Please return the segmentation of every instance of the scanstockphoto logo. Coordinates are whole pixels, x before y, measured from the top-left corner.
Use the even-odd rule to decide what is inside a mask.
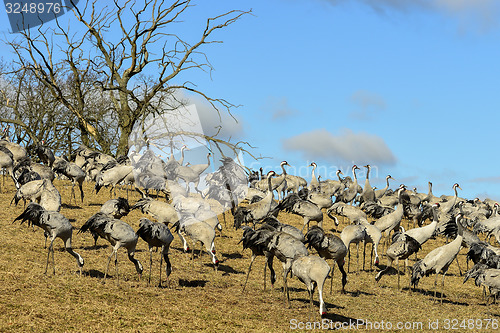
[[[163,192],[171,197],[178,213],[182,214],[182,198],[187,196],[191,193],[199,193],[202,197],[217,200],[221,205],[221,209],[225,211],[242,201],[246,197],[248,178],[243,167],[244,163],[242,154],[235,155],[232,150],[226,151],[221,147],[207,141],[205,136],[196,105],[183,105],[164,112],[160,115],[151,114],[142,121],[136,123],[132,132],[129,136],[129,151],[128,156],[133,167],[134,179],[137,186],[147,190]]]
[[[5,10],[10,23],[12,33],[16,33],[25,30],[38,26],[53,20],[65,14],[78,4],[79,0],[67,0],[63,1],[59,0],[48,0],[44,1],[38,0],[4,0]]]

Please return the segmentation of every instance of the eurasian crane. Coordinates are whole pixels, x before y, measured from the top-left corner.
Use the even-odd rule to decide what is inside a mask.
[[[435,288],[434,296],[436,299],[437,287],[437,280],[439,273],[443,273],[441,299],[441,304],[444,290],[444,279],[449,267],[458,254],[461,248],[463,237],[463,228],[460,222],[462,215],[458,213],[454,222],[458,230],[456,238],[451,242],[435,249],[430,252],[421,260],[414,264],[412,271],[411,284],[417,286],[419,281],[423,276],[427,276],[435,272],[436,276],[434,283]]]
[[[171,273],[172,269],[168,254],[170,245],[174,238],[168,227],[165,224],[151,221],[145,218],[141,218],[137,232],[138,236],[142,238],[148,244],[150,255],[150,266],[148,284],[149,285],[151,278],[152,258],[153,248],[161,247],[160,268],[159,287],[161,287],[161,273],[163,258],[166,264],[167,288],[170,284],[168,279]]]
[[[109,215],[99,212],[88,219],[80,229],[78,233],[83,233],[87,231],[98,234],[102,238],[106,239],[114,247],[108,259],[107,265],[104,277],[104,282],[106,278],[109,270],[109,265],[114,254],[115,257],[115,265],[116,279],[118,284],[117,252],[119,248],[123,247],[127,249],[128,257],[131,262],[134,263],[135,267],[140,279],[143,271],[143,267],[139,260],[134,257],[138,238],[138,236],[131,226],[124,222]]]
[[[342,240],[337,236],[331,233],[325,233],[323,229],[317,226],[312,226],[305,236],[308,247],[314,247],[320,256],[326,259],[331,259],[335,262],[332,266],[331,276],[330,293],[332,292],[333,276],[335,264],[337,264],[342,275],[341,282],[342,280],[342,288],[341,292],[345,294],[345,286],[347,282],[347,274],[344,269],[344,259],[347,253],[347,248]]]
[[[72,233],[73,227],[67,218],[58,212],[54,211],[48,211],[41,206],[35,203],[30,203],[23,213],[17,217],[14,221],[21,220],[21,223],[28,220],[28,225],[32,225],[37,226],[43,229],[45,233],[49,235],[50,239],[50,245],[48,249],[47,260],[45,270],[45,274],[47,273],[50,255],[52,252],[53,274],[55,274],[55,265],[53,244],[56,238],[62,239],[65,245],[66,251],[75,257],[81,276],[82,272],[82,268],[84,264],[84,259],[72,249]]]

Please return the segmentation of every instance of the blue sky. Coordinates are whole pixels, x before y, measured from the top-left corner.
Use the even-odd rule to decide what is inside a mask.
[[[500,117],[500,24],[500,2],[492,0],[246,0],[237,1],[201,0],[183,19],[182,27],[188,37],[203,29],[206,18],[233,9],[252,10],[253,15],[248,15],[215,36],[225,43],[208,45],[204,49],[215,69],[211,77],[202,72],[192,72],[190,78],[203,91],[242,106],[232,111],[240,123],[234,124],[229,117],[224,117],[225,135],[250,142],[255,148],[256,153],[268,158],[256,162],[246,158],[246,164],[253,167],[263,166],[266,170],[277,169],[280,161],[286,160],[296,168],[294,172],[310,180],[310,170],[305,167],[313,160],[317,163],[323,178],[333,177],[337,169],[350,173],[351,164],[363,165],[369,162],[374,168],[371,185],[384,187],[385,177],[389,173],[397,180],[392,183],[393,188],[402,183],[427,193],[427,181],[433,181],[435,195],[452,194],[452,185],[457,181],[463,189],[459,194],[467,198],[488,197],[500,200],[499,156],[496,152],[496,138]],[[200,110],[205,107],[201,101],[193,99]],[[1,32],[8,32],[7,23],[2,23]]]

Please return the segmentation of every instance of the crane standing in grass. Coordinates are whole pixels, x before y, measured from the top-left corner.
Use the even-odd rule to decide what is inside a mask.
[[[88,220],[87,220],[78,233],[89,231],[97,234],[111,243],[113,249],[108,259],[104,280],[106,279],[109,269],[109,265],[112,257],[115,256],[115,269],[117,281],[118,283],[117,252],[119,248],[124,247],[127,249],[129,260],[134,263],[135,267],[140,279],[143,271],[143,267],[139,260],[134,258],[135,251],[138,239],[138,236],[131,226],[120,220],[114,218],[106,214],[100,212],[95,214]]]
[[[21,223],[28,220],[28,225],[35,225],[43,229],[50,238],[50,245],[48,250],[47,259],[45,270],[45,274],[47,273],[50,255],[52,252],[53,274],[55,274],[55,265],[53,244],[56,238],[62,239],[65,244],[66,251],[72,255],[77,261],[77,263],[81,276],[82,272],[82,268],[84,264],[84,260],[81,255],[73,251],[71,242],[72,240],[72,233],[73,227],[67,218],[58,212],[54,211],[47,211],[41,206],[35,203],[30,203],[23,213],[17,217],[14,221],[21,220]]]
[[[168,254],[170,245],[174,238],[169,229],[165,224],[151,221],[145,218],[141,218],[137,232],[137,233],[144,241],[148,243],[150,254],[150,266],[148,284],[149,284],[151,279],[152,257],[153,248],[161,247],[160,268],[160,275],[158,287],[161,287],[161,271],[163,259],[165,259],[167,280],[167,288],[170,284],[168,279],[171,273],[172,269]]]
[[[345,286],[347,282],[347,274],[344,269],[344,259],[347,253],[347,248],[342,240],[337,236],[330,233],[325,233],[319,226],[313,226],[307,233],[305,237],[306,239],[306,244],[315,248],[320,256],[326,259],[331,259],[335,262],[332,266],[330,293],[332,292],[333,270],[336,262],[342,275],[342,293],[345,293]]]
[[[411,281],[412,285],[417,286],[417,285],[421,277],[435,273],[436,277],[434,283],[435,288],[434,292],[434,296],[436,299],[437,287],[437,281],[439,273],[443,274],[442,284],[441,301],[442,302],[444,287],[444,279],[449,267],[458,254],[461,248],[463,237],[463,228],[460,221],[463,215],[459,214],[455,217],[455,221],[448,225],[449,228],[458,228],[457,237],[451,242],[435,249],[428,253],[423,259],[418,261],[413,267]]]

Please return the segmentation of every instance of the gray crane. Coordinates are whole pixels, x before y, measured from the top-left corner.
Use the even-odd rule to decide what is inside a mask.
[[[392,244],[387,248],[386,257],[387,255],[387,264],[386,268],[382,270],[374,277],[377,282],[392,268],[393,261],[396,260],[397,265],[398,285],[398,291],[400,288],[400,282],[399,259],[407,259],[411,255],[416,252],[421,248],[421,244],[417,240],[405,233],[398,232],[394,235]],[[406,264],[405,262],[404,272],[406,271]]]
[[[463,283],[474,277],[476,286],[488,287],[490,295],[486,301],[486,305],[488,303],[488,299],[492,297],[494,298],[494,302],[496,302],[496,298],[500,292],[500,269],[496,268],[490,268],[487,264],[477,263],[472,269],[467,272]]]
[[[310,191],[306,188],[302,188],[298,193],[299,197],[303,200],[307,200],[315,204],[319,209],[328,208],[332,206],[333,204],[332,197],[330,193],[319,191]]]
[[[5,147],[1,145],[0,146],[0,168],[4,171],[3,176],[3,182],[2,186],[5,187],[5,170],[6,170],[13,180],[16,187],[18,187],[17,182],[17,180],[15,179],[13,171],[14,167],[14,157],[11,151]]]
[[[18,163],[18,161],[19,161],[28,156],[27,151],[25,148],[18,144],[5,140],[0,140],[0,145],[5,147],[6,148],[12,153],[13,157],[14,165]]]
[[[271,287],[273,287],[276,280],[276,275],[273,266],[273,260],[274,256],[267,248],[267,243],[276,231],[274,228],[265,224],[258,229],[255,230],[247,226],[242,227],[244,231],[240,243],[242,243],[244,249],[249,248],[252,252],[251,260],[250,263],[243,288],[243,292],[245,290],[254,260],[259,256],[264,256],[266,260],[264,267],[264,290],[266,290],[266,267],[269,267],[271,275]]]
[[[398,205],[396,209],[391,213],[383,216],[373,223],[381,232],[385,233],[385,239],[383,245],[384,250],[385,245],[388,241],[390,232],[399,226],[404,214],[404,209],[401,197],[404,190],[405,192],[405,186],[402,184],[398,190]]]
[[[368,164],[363,167],[367,168],[365,183],[362,193],[360,194],[359,201],[360,203],[367,202],[374,202],[376,201],[376,197],[375,192],[370,184],[369,180],[369,176],[371,168],[372,167]]]
[[[353,177],[354,181],[345,189],[343,193],[336,198],[336,202],[340,201],[346,203],[351,203],[351,206],[355,198],[358,193],[358,184],[356,175],[355,171],[361,169],[355,165],[352,168]]]
[[[42,162],[50,167],[52,167],[55,160],[55,156],[52,150],[47,146],[46,146],[44,141],[42,140],[41,142],[35,145],[34,150],[34,151]]]
[[[313,167],[312,168],[311,180],[308,187],[308,190],[313,191],[317,190],[319,187],[319,182],[316,176],[315,175],[315,171],[317,167],[317,164],[314,162],[312,162],[309,166]]]
[[[394,179],[391,175],[387,175],[389,176],[386,176],[386,185],[383,189],[377,190],[375,190],[375,195],[376,199],[380,199],[381,198],[386,194],[389,187],[389,179],[395,180]]]
[[[268,216],[262,220],[263,223],[272,226],[276,231],[281,232],[285,232],[295,237],[299,240],[303,242],[305,241],[305,238],[302,232],[297,228],[291,225],[282,223],[275,217],[271,215],[272,216]]]
[[[458,183],[455,183],[452,188],[453,188],[455,194],[452,200],[445,202],[441,202],[440,205],[440,209],[443,214],[450,214],[453,209],[454,208],[457,201],[458,195],[457,188],[461,190],[462,190]]]
[[[327,262],[322,258],[311,255],[306,256],[302,256],[293,261],[291,269],[293,277],[295,276],[307,286],[310,299],[310,309],[313,305],[313,296],[315,288],[318,287],[319,301],[319,312],[322,316],[326,314],[326,307],[323,298],[323,289],[324,283],[330,271],[330,268]]]
[[[129,203],[125,198],[120,197],[115,199],[111,199],[105,202],[100,208],[100,212],[111,216],[116,219],[119,219],[124,216],[127,216],[131,209]],[[91,229],[90,231],[94,240],[94,247],[98,246],[97,245],[97,241],[99,237],[99,234],[94,232]]]
[[[172,225],[179,221],[179,215],[175,208],[171,205],[165,202],[152,199],[152,198],[147,197],[139,200],[131,207],[132,210],[136,209],[140,209],[142,213],[148,214],[159,222],[163,223],[167,225],[172,224]]]
[[[69,162],[63,159],[58,159],[58,161],[53,164],[53,171],[64,175],[68,177],[72,182],[71,194],[74,199],[76,204],[76,197],[74,187],[77,183],[80,190],[81,200],[82,204],[84,197],[83,186],[83,182],[85,179],[86,174],[79,166],[72,162]]]
[[[216,256],[215,243],[214,245],[215,233],[214,228],[205,222],[197,219],[191,215],[183,215],[180,220],[173,225],[173,226],[183,242],[184,250],[189,252],[189,248],[187,245],[186,237],[190,238],[193,244],[192,251],[192,258],[194,261],[194,251],[197,243],[200,242],[211,257],[212,262],[214,266],[215,272],[218,269],[219,261]],[[201,249],[200,251],[200,258],[201,256]]]
[[[316,221],[321,228],[322,226],[323,218],[323,214],[319,207],[313,203],[307,200],[303,200],[295,193],[290,193],[276,208],[276,210],[283,210],[303,217],[303,224],[302,233],[307,225],[308,230],[310,221]]]
[[[270,213],[274,197],[271,182],[272,177],[276,175],[274,171],[269,171],[266,176],[268,184],[268,189],[265,197],[259,201],[249,204],[246,206],[239,206],[235,209],[234,214],[234,228],[237,229],[243,224],[253,223],[254,225],[265,217]]]
[[[96,181],[95,188],[97,194],[102,187],[107,186],[111,186],[110,191],[110,198],[112,195],[112,191],[115,189],[116,185],[120,183],[126,179],[133,171],[134,166],[128,165],[116,165],[116,166],[106,170],[103,169],[96,177]]]
[[[436,276],[434,283],[435,288],[434,292],[434,296],[436,299],[437,287],[437,280],[440,272],[443,274],[442,284],[441,301],[443,296],[444,288],[444,279],[449,267],[460,251],[463,239],[463,228],[460,222],[462,216],[459,212],[455,218],[454,225],[450,222],[449,226],[453,228],[457,226],[457,237],[451,242],[435,249],[430,252],[421,260],[414,264],[412,271],[411,284],[416,287],[420,279],[435,272]]]
[[[289,293],[287,283],[287,277],[292,267],[293,261],[300,257],[309,255],[308,250],[302,242],[291,235],[284,232],[275,232],[268,241],[267,248],[276,258],[282,262],[283,270],[284,295],[286,299],[286,303],[289,304]]]
[[[25,201],[36,202],[49,211],[59,211],[61,207],[61,197],[59,191],[55,187],[50,180],[46,179],[42,179],[38,180],[31,181],[20,187],[16,192],[11,202],[15,202],[16,206],[20,199],[22,199]]]
[[[151,271],[153,259],[153,248],[161,248],[160,265],[160,275],[158,287],[161,287],[161,272],[163,259],[165,259],[167,280],[167,288],[170,284],[168,279],[172,271],[172,267],[168,256],[170,245],[174,238],[168,227],[165,224],[151,221],[145,218],[141,218],[137,232],[138,236],[142,238],[148,245],[150,253],[150,266],[148,284],[149,285],[151,278]]]
[[[341,240],[343,241],[347,249],[348,253],[348,272],[350,272],[350,244],[355,242],[357,250],[356,256],[357,260],[357,268],[359,273],[359,243],[367,238],[366,229],[363,225],[352,224],[343,228],[343,229],[340,235]]]
[[[332,266],[330,293],[332,293],[333,276],[335,264],[336,263],[342,275],[341,282],[342,280],[342,288],[341,292],[345,294],[345,286],[347,282],[347,274],[344,269],[344,259],[347,253],[347,248],[342,240],[337,236],[331,233],[325,233],[323,229],[317,226],[312,226],[305,236],[308,247],[313,246],[320,256],[326,259],[331,259],[335,262]]]
[[[403,233],[411,237],[417,241],[421,245],[428,241],[434,234],[436,230],[439,221],[438,216],[438,211],[440,204],[436,202],[433,206],[432,204],[433,219],[431,223],[425,226],[408,230]],[[415,252],[415,261],[417,258],[417,252]]]
[[[72,249],[72,233],[73,227],[67,218],[58,212],[54,211],[47,211],[41,206],[35,203],[30,203],[23,213],[17,217],[14,221],[21,220],[21,223],[28,220],[28,225],[38,226],[44,230],[46,234],[48,234],[50,238],[50,245],[48,249],[47,260],[45,270],[45,274],[47,273],[50,255],[52,252],[53,274],[55,274],[55,265],[53,244],[56,238],[62,239],[65,245],[66,251],[75,257],[81,276],[82,272],[82,268],[84,264],[84,259]]]
[[[209,152],[206,156],[207,159],[207,163],[205,164],[198,164],[189,166],[194,172],[200,176],[206,170],[210,167],[211,163],[210,157],[213,155]]]
[[[108,259],[104,279],[106,279],[109,269],[109,265],[114,254],[115,257],[115,264],[116,280],[118,284],[117,250],[122,247],[126,248],[128,254],[128,258],[134,265],[140,279],[143,271],[143,267],[139,260],[134,257],[138,238],[138,236],[131,226],[124,222],[109,215],[99,212],[98,212],[85,222],[85,223],[80,229],[78,233],[83,233],[87,231],[98,234],[102,238],[106,239],[114,247]]]

